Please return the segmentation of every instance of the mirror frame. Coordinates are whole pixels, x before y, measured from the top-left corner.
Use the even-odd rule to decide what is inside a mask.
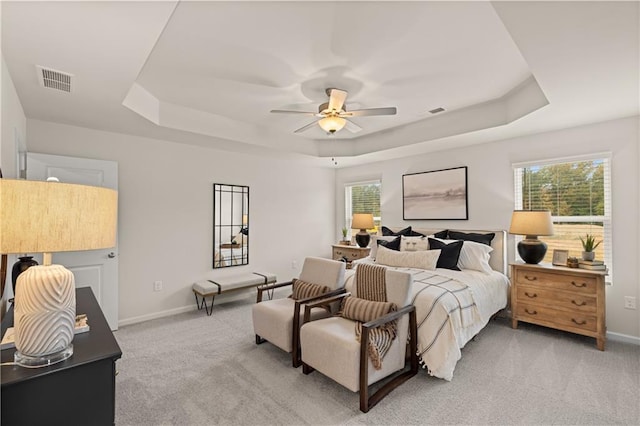
[[[249,226],[249,186],[213,183],[213,236],[212,267],[215,269],[236,266],[249,265],[249,248],[248,244]],[[238,237],[242,241],[235,241]]]

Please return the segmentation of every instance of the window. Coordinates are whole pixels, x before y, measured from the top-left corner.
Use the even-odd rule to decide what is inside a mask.
[[[381,185],[380,181],[370,181],[349,184],[345,184],[345,226],[350,229],[352,216],[355,213],[373,213],[374,219],[375,229],[369,232],[376,233],[381,223],[380,206],[380,193]]]
[[[608,281],[612,276],[611,186],[610,171],[610,159],[608,153],[586,157],[561,159],[514,165],[515,209],[534,210],[539,209],[550,210],[554,226],[554,236],[538,238],[548,244],[548,252],[543,262],[551,262],[554,249],[569,250],[569,256],[580,258],[582,251],[581,238],[588,234],[594,235],[597,241],[602,241],[595,251],[597,259],[603,259],[609,270]]]

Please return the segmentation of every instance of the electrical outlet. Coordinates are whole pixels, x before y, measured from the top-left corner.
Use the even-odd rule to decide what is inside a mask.
[[[636,298],[632,296],[625,296],[624,299],[624,308],[628,309],[632,309],[635,310],[636,308]]]
[[[292,260],[291,264],[291,268],[295,270],[298,268],[298,262],[296,260]]]
[[[163,288],[163,282],[161,281],[155,281],[154,284],[154,291],[161,291]]]

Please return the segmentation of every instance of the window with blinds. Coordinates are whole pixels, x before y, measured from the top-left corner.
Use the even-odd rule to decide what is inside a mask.
[[[352,217],[353,213],[372,213],[374,217],[375,230],[368,230],[373,233],[376,233],[381,223],[380,204],[381,181],[370,181],[364,182],[345,184],[345,226],[350,229]]]
[[[569,250],[569,256],[580,258],[583,250],[580,237],[584,238],[588,234],[593,235],[597,241],[603,241],[595,250],[596,258],[604,261],[609,271],[608,282],[613,275],[612,246],[610,157],[607,153],[594,156],[554,160],[514,165],[515,209],[530,210],[550,210],[554,226],[554,236],[538,237],[549,245],[544,262],[551,262],[554,249]]]

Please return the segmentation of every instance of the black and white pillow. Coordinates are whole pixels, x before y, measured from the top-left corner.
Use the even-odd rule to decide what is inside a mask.
[[[430,250],[441,250],[440,256],[439,256],[436,267],[441,268],[459,271],[458,262],[464,241],[456,241],[448,244],[433,238],[428,238]]]

